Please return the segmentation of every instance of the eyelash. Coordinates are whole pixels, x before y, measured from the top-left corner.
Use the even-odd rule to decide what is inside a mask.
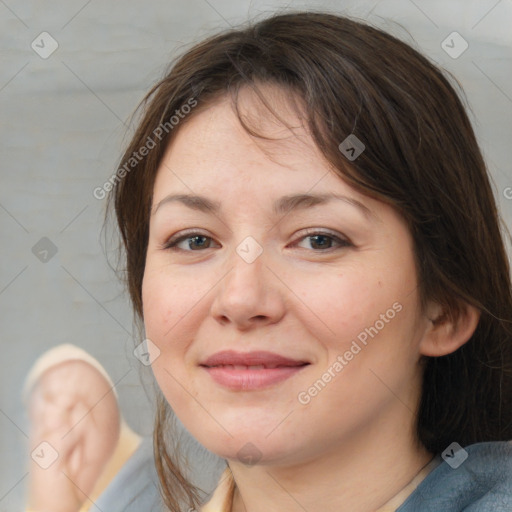
[[[310,238],[314,236],[324,236],[329,238],[333,241],[338,244],[338,247],[330,247],[325,250],[320,250],[310,249],[316,253],[323,252],[330,252],[333,250],[350,247],[354,245],[348,240],[340,237],[331,232],[313,229],[310,229],[302,236],[293,243],[295,244],[307,238]],[[206,234],[196,231],[184,232],[178,236],[173,236],[162,245],[160,249],[185,252],[202,252],[199,250],[182,249],[177,247],[178,244],[185,240],[194,238],[195,237],[203,237],[207,239],[214,240]],[[208,250],[211,247],[207,247]]]

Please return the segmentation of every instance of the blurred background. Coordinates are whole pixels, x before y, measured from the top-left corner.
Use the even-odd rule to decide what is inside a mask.
[[[505,224],[512,225],[512,0],[383,0],[345,1],[181,0],[69,1],[0,0],[0,360],[0,512],[22,510],[26,483],[28,421],[20,397],[24,377],[35,359],[50,347],[69,342],[85,349],[102,363],[115,381],[125,419],[141,434],[151,435],[153,416],[151,390],[149,370],[132,353],[141,340],[133,327],[128,299],[107,260],[115,261],[113,242],[106,243],[102,231],[105,202],[92,194],[115,172],[123,147],[133,129],[129,118],[142,97],[162,75],[172,59],[199,39],[251,19],[264,17],[278,10],[301,9],[326,10],[364,19],[408,42],[454,75],[465,89],[471,117],[493,179],[495,192]],[[215,458],[211,455],[197,466],[205,474],[214,475]]]

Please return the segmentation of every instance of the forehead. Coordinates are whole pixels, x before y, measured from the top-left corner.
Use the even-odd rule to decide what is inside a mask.
[[[232,190],[238,183],[242,189],[253,185],[264,186],[267,190],[273,187],[308,190],[320,181],[327,181],[330,185],[343,183],[341,179],[335,172],[316,146],[309,132],[298,101],[290,99],[290,93],[279,88],[269,86],[263,90],[265,105],[255,92],[246,87],[241,89],[237,101],[238,115],[230,95],[226,95],[210,105],[193,114],[176,132],[161,162],[155,185],[155,201],[164,191],[158,189],[171,187],[190,192],[187,188],[218,189],[229,186]],[[259,136],[255,136],[245,130],[244,123]]]

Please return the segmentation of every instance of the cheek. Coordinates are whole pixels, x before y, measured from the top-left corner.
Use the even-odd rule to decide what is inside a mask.
[[[146,269],[143,280],[142,287],[143,314],[147,337],[151,339],[154,337],[156,342],[170,330],[177,319],[184,315],[184,310],[187,305],[187,297],[180,288],[178,280],[162,270],[154,270],[150,264]]]
[[[163,269],[154,271],[150,267],[145,273],[142,286],[143,314],[146,337],[150,339],[158,348],[162,352],[177,352],[183,350],[193,337],[198,324],[198,315],[203,314],[208,292],[207,283],[189,275],[185,272],[177,273]]]
[[[415,274],[409,266],[402,266],[400,271],[386,271],[386,261],[377,266],[350,269],[324,276],[302,276],[300,280],[296,280],[298,295],[308,311],[302,317],[303,324],[313,336],[322,341],[328,352],[330,360],[352,348],[353,352],[358,351],[357,344],[361,349],[357,356],[358,361],[367,363],[378,361],[382,364],[391,364],[398,359],[411,357],[410,350],[414,349],[417,315],[417,296],[415,285]]]
[[[354,268],[353,270],[322,275],[312,275],[304,274],[295,280],[294,291],[301,300],[306,313],[301,317],[311,333],[321,338],[319,330],[325,333],[326,338],[334,343],[349,339],[354,336],[367,325],[370,320],[375,321],[379,313],[383,312],[393,304],[390,284],[386,283],[382,288],[378,283],[383,283],[383,278]],[[305,320],[310,317],[310,321]]]
[[[142,290],[144,326],[146,338],[152,342],[147,344],[151,362],[151,368],[155,378],[166,399],[174,410],[181,410],[180,402],[184,393],[178,382],[185,382],[183,359],[187,344],[187,336],[184,331],[190,318],[186,313],[190,310],[189,297],[179,289],[179,284],[172,278],[162,271],[157,272],[147,269],[144,275]]]
[[[143,314],[146,336],[155,343],[159,344],[158,340],[162,337],[164,333],[170,329],[172,312],[174,311],[173,298],[173,294],[169,293],[164,293],[164,287],[157,280],[145,279],[143,285],[142,291],[143,309]]]

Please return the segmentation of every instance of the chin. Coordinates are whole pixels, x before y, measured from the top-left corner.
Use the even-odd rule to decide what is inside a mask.
[[[298,447],[289,444],[285,444],[285,440],[282,436],[276,435],[274,439],[267,438],[266,433],[256,430],[252,433],[247,431],[243,433],[231,432],[232,437],[225,433],[221,436],[214,439],[212,435],[207,438],[201,436],[198,440],[206,449],[220,457],[235,462],[239,462],[246,465],[266,465],[284,463],[292,458],[298,452]]]

